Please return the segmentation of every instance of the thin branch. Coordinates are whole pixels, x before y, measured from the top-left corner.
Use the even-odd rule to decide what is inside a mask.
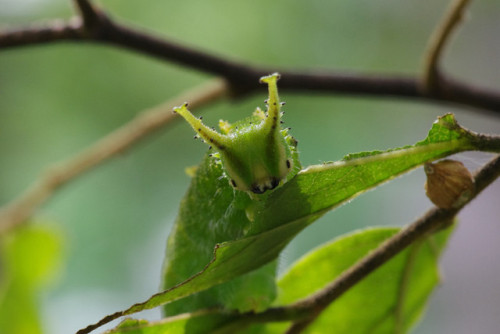
[[[426,93],[435,93],[439,94],[441,90],[441,75],[439,67],[439,61],[446,45],[449,41],[452,33],[458,26],[458,25],[462,20],[465,9],[470,2],[469,0],[454,0],[436,29],[431,36],[429,43],[428,50],[426,54],[424,66],[424,74],[422,82],[423,88]]]
[[[287,330],[285,334],[299,334],[303,332],[315,319],[315,318],[316,317],[312,316],[311,317],[299,320],[294,322]]]
[[[106,160],[124,151],[148,135],[162,128],[178,117],[172,112],[172,107],[190,101],[190,108],[195,109],[205,105],[221,97],[228,92],[227,82],[221,79],[215,79],[196,88],[189,90],[183,94],[157,107],[141,112],[133,120],[109,134],[72,158],[48,168],[47,172],[41,175],[39,179],[18,198],[14,200],[0,210],[0,235],[7,232],[16,226],[25,222],[33,213],[41,205],[58,189],[65,184],[102,163]]]
[[[233,95],[238,96],[254,92],[259,87],[255,84],[261,76],[277,71],[283,75],[279,87],[284,90],[311,91],[331,93],[425,100],[431,102],[444,102],[474,107],[499,113],[500,109],[500,92],[477,87],[449,78],[441,77],[440,87],[447,94],[441,94],[422,90],[420,77],[412,76],[388,75],[368,75],[357,73],[344,73],[327,70],[317,71],[293,71],[288,69],[264,66],[253,66],[188,47],[118,23],[94,6],[89,8],[85,7],[88,1],[77,0],[83,19],[73,20],[66,25],[57,24],[0,33],[0,50],[29,45],[62,41],[94,42],[118,46],[166,61],[175,63],[225,78],[230,82]],[[95,18],[90,21],[89,16]]]
[[[74,2],[79,12],[80,16],[83,20],[84,25],[87,29],[88,28],[95,26],[99,24],[100,16],[99,10],[87,0],[74,0]]]
[[[4,31],[0,31],[0,50],[4,49],[50,43],[69,40],[70,41],[77,41],[83,39],[83,28],[82,21],[79,17],[75,17],[67,22],[60,20],[54,20],[49,23],[39,24],[34,24],[26,27],[15,29],[5,29]]]

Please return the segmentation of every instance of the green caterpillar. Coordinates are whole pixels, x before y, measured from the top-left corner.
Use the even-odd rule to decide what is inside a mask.
[[[166,262],[164,276],[164,288],[168,289],[200,272],[212,260],[214,245],[225,241],[236,240],[259,232],[263,227],[258,224],[259,207],[274,190],[295,176],[301,168],[296,147],[298,142],[289,134],[289,129],[281,128],[282,106],[278,96],[277,81],[280,75],[276,73],[261,78],[260,82],[268,85],[269,96],[265,113],[258,107],[251,117],[233,124],[223,121],[219,121],[220,133],[204,125],[200,119],[192,115],[187,108],[187,104],[174,108],[174,112],[182,116],[210,147],[209,151],[199,166],[181,205],[177,219],[168,240]],[[237,309],[242,311],[263,309],[268,306],[275,296],[275,282],[276,260],[259,269],[217,286],[165,306],[166,313],[171,315],[203,308],[216,306]]]
[[[232,126],[223,120],[219,124],[222,134],[204,125],[201,120],[192,115],[187,108],[187,104],[174,108],[174,111],[181,115],[203,139],[218,151],[214,156],[220,159],[231,184],[235,189],[243,191],[250,191],[256,194],[261,194],[268,190],[272,190],[282,183],[293,168],[296,151],[296,142],[288,133],[288,129],[281,129],[280,125],[282,114],[280,110],[284,103],[280,102],[277,89],[277,81],[280,77],[278,73],[260,78],[260,83],[267,83],[269,88],[269,97],[267,101],[267,109],[265,113],[258,107],[254,113],[253,120],[246,120],[242,123]]]

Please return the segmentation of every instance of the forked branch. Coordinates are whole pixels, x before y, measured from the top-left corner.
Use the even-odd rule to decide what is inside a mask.
[[[239,96],[254,92],[258,87],[257,82],[260,77],[277,71],[283,74],[279,89],[286,90],[306,91],[391,98],[417,99],[432,102],[442,102],[475,107],[496,113],[500,113],[500,92],[477,87],[456,80],[450,77],[440,81],[440,90],[446,91],[446,94],[439,94],[427,82],[434,82],[433,73],[438,73],[437,60],[451,29],[443,29],[447,33],[438,34],[438,47],[431,47],[425,73],[425,90],[421,89],[421,78],[417,76],[389,75],[369,75],[352,72],[337,72],[329,70],[314,71],[306,70],[297,71],[284,68],[251,65],[221,57],[158,37],[122,24],[111,18],[87,0],[76,0],[81,16],[66,23],[57,21],[47,25],[0,32],[0,50],[37,44],[56,42],[91,42],[107,44],[121,47],[166,61],[175,63],[224,78],[230,83],[233,96]],[[459,20],[451,20],[450,28]]]

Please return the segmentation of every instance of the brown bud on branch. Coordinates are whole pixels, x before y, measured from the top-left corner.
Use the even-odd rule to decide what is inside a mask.
[[[424,170],[427,176],[427,180],[425,186],[427,196],[437,207],[445,209],[457,208],[463,205],[472,194],[474,189],[474,182],[471,174],[461,162],[452,160],[443,160],[436,163],[425,163]]]

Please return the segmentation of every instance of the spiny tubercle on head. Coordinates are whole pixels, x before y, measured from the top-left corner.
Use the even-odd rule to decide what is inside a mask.
[[[264,122],[264,127],[269,129],[271,133],[271,131],[277,131],[281,116],[280,112],[281,104],[279,100],[277,85],[277,80],[279,80],[280,76],[278,73],[274,73],[274,74],[260,78],[260,83],[264,83],[268,84],[269,98],[267,101],[267,118]]]
[[[214,146],[219,150],[224,150],[225,147],[231,146],[231,140],[228,136],[215,131],[214,128],[210,128],[203,124],[202,117],[196,118],[187,108],[189,103],[184,103],[184,104],[173,109],[174,113],[180,114],[191,126],[198,134],[203,139],[210,145]],[[282,114],[280,110],[281,106],[285,104],[284,102],[279,102],[277,82],[281,76],[277,73],[260,78],[260,83],[264,83],[268,84],[269,95],[269,99],[266,100],[267,108],[264,120],[262,127],[270,132],[275,132],[279,131],[279,126]],[[229,123],[220,120],[219,125],[224,132],[227,132],[229,128]]]
[[[183,117],[192,127],[205,142],[216,147],[216,148],[223,151],[229,142],[227,137],[208,127],[202,123],[201,118],[197,118],[187,109],[188,103],[185,103],[181,106],[174,108],[174,113],[177,113]]]

